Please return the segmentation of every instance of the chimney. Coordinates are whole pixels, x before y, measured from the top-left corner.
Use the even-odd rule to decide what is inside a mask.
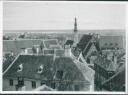
[[[35,54],[39,54],[40,46],[38,45],[33,45],[33,51]]]
[[[39,47],[37,47],[36,50],[37,54],[39,54]]]
[[[12,50],[11,52],[11,56],[14,56],[14,54]]]
[[[54,48],[53,60],[54,62],[56,58],[56,50]]]
[[[70,57],[71,55],[71,50],[70,45],[65,45],[65,55],[66,57]]]
[[[28,54],[28,49],[26,48],[24,53],[27,54]]]

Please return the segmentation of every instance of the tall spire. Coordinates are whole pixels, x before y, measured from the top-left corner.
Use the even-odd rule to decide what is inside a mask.
[[[74,28],[74,32],[77,32],[77,20],[75,16],[75,18]]]

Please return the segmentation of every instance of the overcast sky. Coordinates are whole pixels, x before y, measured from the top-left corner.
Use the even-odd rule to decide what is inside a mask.
[[[51,2],[48,3],[44,2],[4,2],[3,7],[4,11],[4,20],[3,26],[4,24],[4,30],[46,30],[46,29],[50,30],[55,29],[55,30],[66,29],[73,29],[74,22],[74,18],[77,17],[78,25],[78,29],[124,29],[125,27],[125,6],[122,4],[106,4],[82,3],[84,2],[78,3],[73,2],[75,3],[68,2],[70,3],[59,2],[61,3]]]

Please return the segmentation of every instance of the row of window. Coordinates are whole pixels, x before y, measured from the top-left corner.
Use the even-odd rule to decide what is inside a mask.
[[[31,84],[32,88],[36,88],[36,82],[35,81],[31,81]],[[78,85],[75,85],[74,88],[75,91],[79,91],[80,90]],[[23,85],[24,83],[23,79],[22,81],[18,81],[18,85]],[[10,82],[10,86],[13,86],[14,84],[12,79],[10,79],[9,82]],[[51,87],[54,88],[55,88],[55,83],[51,83]],[[44,85],[46,83],[42,82],[41,81],[41,85]]]
[[[31,81],[31,84],[32,88],[36,88],[36,82],[35,81]],[[18,85],[24,85],[24,80],[20,81],[18,79]],[[10,86],[13,86],[14,84],[14,82],[11,78],[9,81]],[[41,82],[41,86],[42,85],[46,83]]]
[[[106,46],[109,45],[113,45],[118,46],[118,43],[107,43],[103,44]]]

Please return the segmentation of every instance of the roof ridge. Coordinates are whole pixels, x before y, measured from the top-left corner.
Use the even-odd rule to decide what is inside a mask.
[[[20,54],[19,54],[9,66],[3,73],[3,75],[9,70],[18,58],[19,58]]]

